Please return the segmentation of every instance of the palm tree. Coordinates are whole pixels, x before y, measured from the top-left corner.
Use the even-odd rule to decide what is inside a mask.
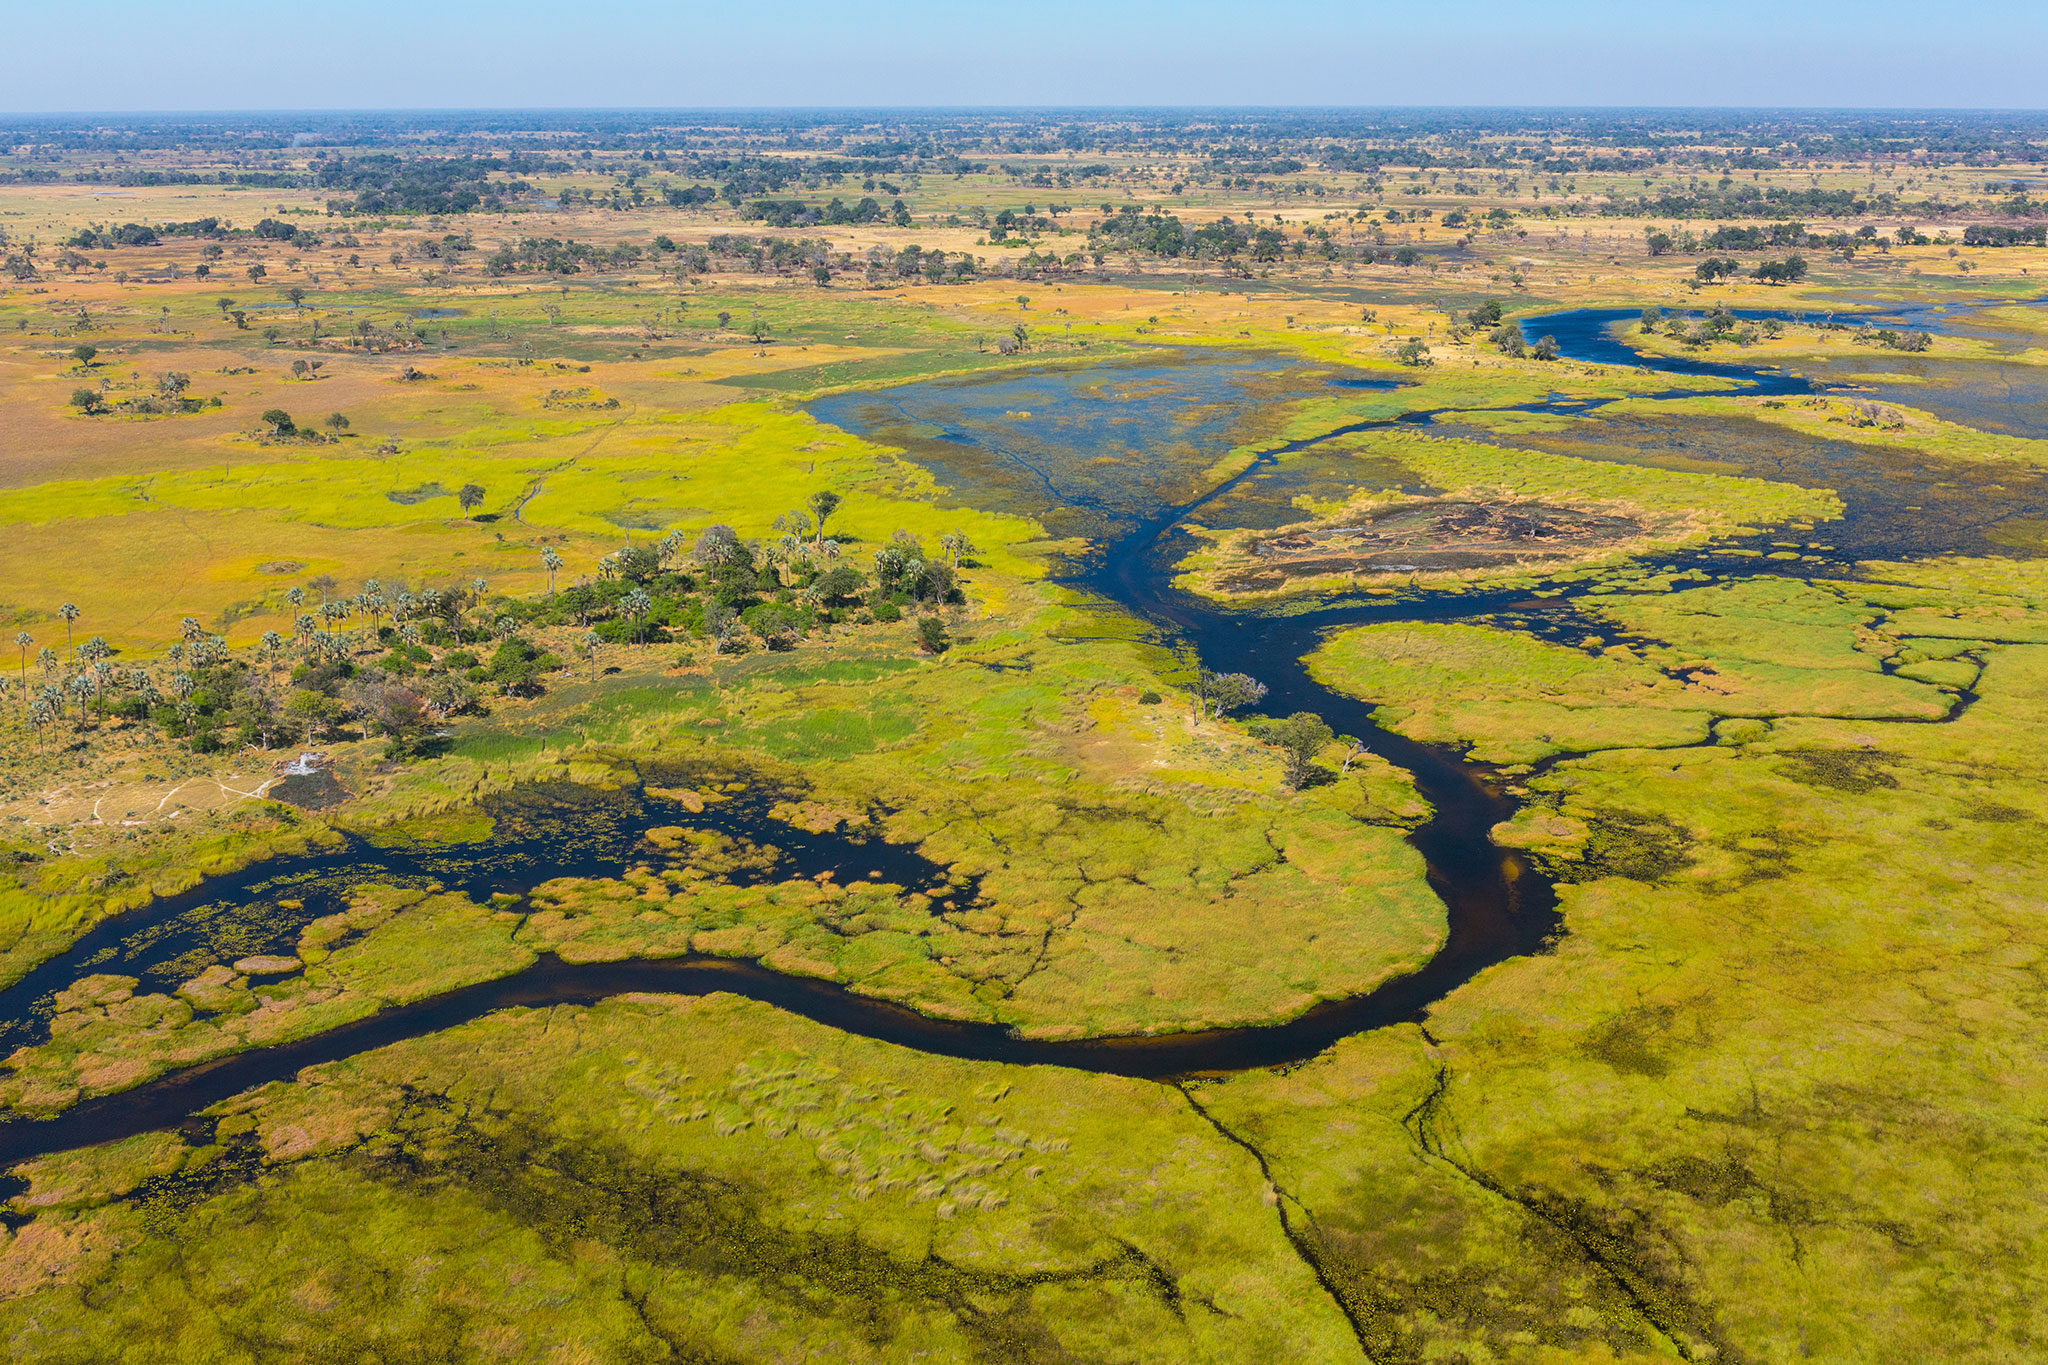
[[[19,631],[16,637],[16,641],[20,654],[20,664],[22,695],[25,703],[27,694],[26,683],[26,665],[27,649],[34,644],[33,637],[25,631]]]
[[[47,678],[53,674],[58,664],[58,656],[50,647],[44,647],[38,651],[38,659],[39,667]]]
[[[73,604],[68,602],[61,605],[57,614],[65,621],[67,629],[67,649],[71,648],[72,625],[80,616],[79,609]]]
[[[555,577],[563,562],[553,546],[543,546],[541,556],[543,565],[548,577],[548,595],[553,596],[555,589]]]
[[[633,620],[635,639],[637,643],[641,636],[640,621],[652,608],[652,601],[644,590],[636,588],[621,601],[621,609]]]

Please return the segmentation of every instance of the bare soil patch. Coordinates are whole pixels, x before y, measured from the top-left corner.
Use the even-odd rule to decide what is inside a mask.
[[[1644,534],[1649,528],[1633,516],[1535,502],[1453,499],[1396,504],[1368,509],[1342,525],[1299,528],[1253,540],[1243,548],[1249,562],[1217,579],[1217,587],[1230,592],[1264,592],[1287,586],[1289,582],[1335,574],[1409,572],[1480,568],[1532,560],[1549,560],[1616,545]]]

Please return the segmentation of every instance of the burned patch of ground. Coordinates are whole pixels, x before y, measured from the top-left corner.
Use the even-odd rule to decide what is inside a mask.
[[[1373,508],[1338,525],[1300,528],[1254,540],[1243,548],[1254,562],[1218,581],[1225,591],[1270,591],[1296,580],[1348,572],[1375,573],[1465,569],[1567,557],[1586,550],[1610,547],[1643,534],[1647,528],[1633,516],[1532,502],[1455,499],[1402,503]]]

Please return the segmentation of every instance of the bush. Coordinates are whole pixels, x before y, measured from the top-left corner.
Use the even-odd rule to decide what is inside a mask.
[[[1163,700],[1161,695],[1157,691],[1146,689],[1138,698],[1139,705],[1159,705]]]
[[[936,656],[943,653],[952,645],[943,624],[936,616],[926,616],[919,619],[916,630],[919,647]]]

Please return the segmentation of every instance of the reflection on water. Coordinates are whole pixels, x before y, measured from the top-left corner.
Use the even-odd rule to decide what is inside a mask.
[[[1897,559],[1939,554],[1995,555],[2034,552],[2039,543],[2026,524],[2048,518],[2048,471],[2015,463],[1994,465],[1939,459],[1914,452],[1819,438],[1746,417],[1593,416],[1579,419],[1562,431],[1500,434],[1439,422],[1431,429],[1510,447],[1532,448],[1585,458],[1687,470],[1707,469],[1835,490],[1847,506],[1842,518],[1819,525],[1812,536],[1832,546],[1838,560]]]
[[[740,840],[758,856],[733,860],[718,869],[724,880],[740,885],[814,877],[823,871],[856,880],[862,873],[949,900],[945,872],[908,847],[834,833],[804,831],[772,818],[769,811],[782,794],[756,784],[696,811],[680,797],[633,790],[605,791],[566,783],[528,786],[485,802],[481,810],[493,820],[487,837],[470,842],[412,844],[388,834],[345,838],[340,848],[266,862],[105,922],[0,994],[0,1051],[34,1042],[46,1034],[54,994],[86,975],[105,973],[138,977],[145,991],[169,992],[210,965],[258,955],[295,953],[301,931],[315,919],[345,910],[355,887],[368,883],[459,892],[481,902],[499,893],[519,894],[555,877],[617,878],[626,868],[663,861],[644,836],[657,826],[690,826]],[[669,772],[667,780],[689,787],[689,775]]]
[[[2048,367],[2000,360],[1953,360],[1875,352],[1867,356],[1799,362],[1798,368],[1820,388],[1841,387],[1869,390],[1872,397],[1920,408],[1940,418],[1998,434],[2048,439]]]
[[[1055,535],[1105,540],[1195,496],[1212,481],[1203,474],[1228,449],[1264,435],[1286,401],[1328,392],[1330,387],[1394,387],[1385,379],[1315,370],[1283,357],[1175,354],[1161,361],[1092,369],[1017,373],[916,383],[880,392],[836,395],[813,402],[808,410],[820,420],[904,450],[935,473],[959,504],[1024,513],[1042,520]]]

